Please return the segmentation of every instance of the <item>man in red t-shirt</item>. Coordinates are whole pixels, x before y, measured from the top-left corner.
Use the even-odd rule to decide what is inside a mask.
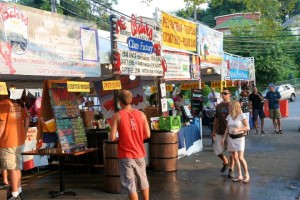
[[[145,158],[144,140],[150,137],[150,131],[148,123],[145,114],[138,110],[131,107],[132,95],[130,91],[126,90],[121,90],[119,94],[119,103],[121,107],[121,110],[113,115],[111,123],[110,139],[113,141],[117,141],[116,134],[117,130],[119,135],[118,142],[118,155],[120,171],[120,177],[123,191],[128,193],[130,200],[134,200],[138,199],[137,188],[141,189],[144,200],[149,200],[149,184],[147,179]]]
[[[8,170],[12,192],[12,199],[21,199],[19,195],[22,191],[21,186],[21,170],[20,172],[21,164],[21,147],[25,142],[26,135],[29,125],[29,117],[26,110],[17,103],[9,99],[9,90],[7,95],[0,95],[0,154],[1,170]]]

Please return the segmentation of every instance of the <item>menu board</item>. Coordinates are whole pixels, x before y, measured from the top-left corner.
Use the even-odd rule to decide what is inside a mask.
[[[69,151],[74,149],[86,147],[87,145],[87,139],[85,134],[83,122],[80,117],[79,104],[77,100],[76,94],[68,91],[66,87],[60,87],[56,88],[50,88],[49,91],[50,100],[53,112],[56,119],[56,123],[57,131],[62,151]]]
[[[199,89],[192,89],[191,98],[191,112],[192,112],[191,114],[196,117],[202,117],[203,113],[203,90]]]

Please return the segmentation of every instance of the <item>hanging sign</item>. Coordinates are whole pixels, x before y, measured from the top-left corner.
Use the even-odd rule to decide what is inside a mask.
[[[120,59],[121,63],[120,70],[120,74],[125,75],[150,76],[162,76],[164,73],[162,66],[162,57],[153,55],[145,54],[124,50],[118,50],[120,53]]]
[[[157,87],[155,86],[151,86],[150,89],[150,93],[157,93]],[[173,85],[166,85],[166,91],[169,92],[173,91]]]
[[[168,79],[191,79],[190,72],[190,59],[189,54],[185,53],[180,53],[182,52],[164,50],[163,53],[163,57],[165,58],[168,68],[167,73],[166,71],[165,78]]]
[[[216,88],[220,88],[221,86],[221,82],[219,81],[215,82],[211,82],[211,87]]]
[[[201,67],[221,67],[222,65],[224,52],[223,51],[223,33],[212,29],[204,25],[200,24],[198,30],[199,34],[199,42],[200,48],[199,46],[201,62]]]
[[[189,83],[181,84],[181,90],[197,89],[199,89],[199,82],[192,82],[194,83]],[[201,88],[204,88],[205,84],[204,82],[201,82]]]
[[[100,71],[98,46],[97,25],[91,21],[87,21],[33,8],[7,2],[0,2],[1,11],[0,24],[0,30],[1,34],[0,41],[0,74],[30,75],[39,76],[52,76],[75,77],[100,77]]]
[[[128,46],[129,50],[138,52],[143,53],[152,54],[153,52],[153,43],[148,41],[142,40],[137,38],[129,37],[128,40]]]
[[[113,80],[111,81],[102,81],[103,89],[104,91],[109,90],[118,90],[122,89],[121,82],[120,80]]]
[[[166,46],[196,52],[197,50],[197,24],[193,22],[180,18],[176,17],[165,12],[162,12],[162,21],[161,23],[163,35],[162,38],[162,44]]]
[[[0,95],[8,95],[6,84],[5,82],[0,82]]]
[[[89,82],[83,82],[71,81],[67,81],[67,88],[68,92],[90,92],[90,86]]]

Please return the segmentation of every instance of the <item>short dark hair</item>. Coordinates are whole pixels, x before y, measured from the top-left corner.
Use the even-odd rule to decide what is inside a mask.
[[[118,97],[122,104],[127,105],[131,104],[132,100],[132,93],[128,90],[121,90],[119,93]]]
[[[229,88],[224,87],[223,90],[228,90],[230,94],[231,92],[229,89]]]

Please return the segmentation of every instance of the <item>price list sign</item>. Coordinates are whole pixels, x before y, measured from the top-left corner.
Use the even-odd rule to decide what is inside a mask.
[[[52,88],[49,90],[50,100],[54,114],[56,118],[56,122],[57,130],[62,150],[64,151],[68,151],[80,148],[87,147],[87,140],[82,119],[80,117],[80,113],[77,98],[75,94],[71,92],[68,92],[67,88]]]

